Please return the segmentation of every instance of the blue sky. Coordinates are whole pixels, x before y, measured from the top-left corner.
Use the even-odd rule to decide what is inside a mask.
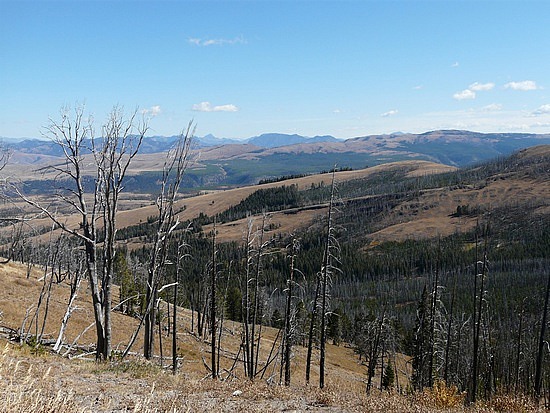
[[[415,1],[135,1],[129,0],[107,1],[0,1],[0,137],[38,137],[50,118],[58,118],[60,108],[84,103],[99,125],[114,105],[122,105],[128,112],[137,109],[150,118],[151,134],[175,135],[193,118],[200,136],[211,133],[219,137],[244,138],[268,132],[296,133],[308,136],[328,134],[343,138],[398,131],[419,132],[443,128],[464,129],[486,132],[550,133],[550,1],[447,0]]]

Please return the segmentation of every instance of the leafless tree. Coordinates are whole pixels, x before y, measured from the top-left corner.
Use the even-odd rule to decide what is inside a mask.
[[[485,302],[485,284],[488,270],[487,263],[487,234],[485,234],[483,254],[483,258],[481,261],[478,257],[478,235],[476,230],[475,262],[474,299],[475,297],[474,304],[473,345],[472,376],[472,384],[471,393],[469,396],[469,400],[473,403],[475,403],[477,397],[479,376],[479,353],[482,327],[483,323],[483,306]],[[479,278],[479,290],[477,290],[478,282]]]
[[[297,238],[293,237],[292,244],[288,247],[290,251],[290,262],[289,275],[286,282],[286,303],[284,321],[284,331],[282,343],[282,354],[280,379],[281,381],[283,369],[284,367],[284,382],[285,386],[289,386],[291,381],[291,359],[292,347],[294,339],[294,333],[296,328],[295,323],[295,308],[293,308],[293,289],[295,281],[295,272],[299,271],[295,268],[295,262],[299,247],[299,242]]]
[[[186,170],[190,161],[189,155],[195,130],[193,122],[189,122],[187,128],[180,134],[176,143],[168,153],[164,162],[161,183],[160,193],[156,201],[156,205],[158,213],[153,244],[148,263],[148,271],[146,287],[146,299],[144,316],[134,333],[126,349],[123,353],[123,357],[127,355],[133,345],[143,324],[144,327],[144,357],[148,359],[152,358],[154,349],[154,338],[156,303],[159,285],[160,275],[168,258],[168,247],[175,231],[180,223],[175,210],[176,199]]]
[[[213,225],[212,236],[211,278],[210,299],[210,317],[211,349],[211,365],[212,379],[218,379],[218,369],[216,361],[216,316],[217,318],[216,309],[217,272],[217,255],[216,230],[217,232],[216,223],[216,218]]]
[[[334,223],[334,216],[336,209],[336,195],[335,176],[336,166],[332,170],[331,189],[327,216],[323,255],[320,272],[318,273],[316,291],[311,316],[306,364],[306,382],[309,383],[313,342],[314,328],[317,315],[320,312],[320,371],[319,384],[320,388],[324,388],[325,382],[326,332],[326,328],[330,295],[330,289],[333,275],[339,271],[338,266],[339,245],[335,235],[336,229]]]
[[[243,286],[244,294],[242,298],[242,304],[244,361],[246,376],[253,380],[256,376],[257,372],[261,334],[262,293],[261,286],[262,269],[264,256],[268,253],[267,248],[273,240],[264,240],[266,230],[267,214],[263,214],[261,223],[255,231],[254,228],[254,220],[250,217],[248,218],[245,238],[246,258],[244,278],[242,282]],[[258,332],[256,329],[258,325]]]
[[[136,118],[137,111],[126,118],[121,108],[114,107],[103,127],[101,139],[94,137],[93,119],[84,117],[84,107],[78,107],[73,112],[67,108],[61,111],[61,121],[51,120],[44,133],[63,150],[64,161],[60,164],[49,167],[56,173],[61,186],[55,195],[55,200],[61,202],[71,212],[79,215],[81,221],[77,228],[73,227],[55,213],[52,204],[44,205],[28,197],[17,186],[15,190],[22,199],[39,210],[65,232],[79,239],[83,245],[85,252],[86,268],[94,311],[96,334],[96,359],[105,360],[111,356],[111,296],[116,230],[116,219],[119,197],[123,189],[123,183],[130,164],[137,154],[143,138],[147,130],[147,121],[138,122]],[[92,184],[85,174],[85,168],[88,163],[87,154],[91,154],[95,176]],[[103,241],[102,274],[98,270],[98,244]],[[98,222],[101,222],[105,234],[103,239],[98,239]]]
[[[544,302],[541,319],[540,335],[539,333],[535,373],[535,384],[534,388],[535,396],[538,400],[541,396],[542,386],[542,375],[544,354],[546,350],[545,347],[545,337],[547,325],[548,311],[550,296],[550,273],[547,269],[548,276]]]
[[[176,252],[175,271],[174,291],[173,296],[173,310],[172,315],[173,319],[172,324],[172,370],[173,374],[176,374],[178,365],[177,358],[177,312],[178,294],[180,278],[181,260],[187,256],[184,252],[184,249],[188,247],[188,244],[179,240]]]
[[[332,282],[332,276],[339,270],[338,265],[339,246],[335,234],[335,227],[333,222],[335,210],[335,177],[336,165],[332,173],[331,191],[327,216],[325,248],[323,255],[323,264],[321,270],[321,307],[320,350],[320,378],[319,384],[320,388],[324,388],[325,376],[325,358],[326,336],[326,326],[329,304],[330,286]]]

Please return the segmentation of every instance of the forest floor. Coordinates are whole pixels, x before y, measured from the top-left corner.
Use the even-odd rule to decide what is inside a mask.
[[[0,359],[0,381],[4,390],[0,399],[0,410],[6,412],[60,413],[79,412],[203,412],[207,411],[228,412],[437,412],[528,412],[547,411],[537,407],[527,397],[504,395],[494,397],[491,401],[464,407],[464,395],[456,394],[453,389],[443,387],[438,390],[406,395],[375,390],[369,395],[344,382],[331,382],[323,391],[314,386],[294,384],[288,387],[266,383],[265,379],[252,382],[248,380],[214,381],[209,378],[199,379],[192,374],[180,372],[175,376],[153,364],[141,361],[101,363],[82,360],[70,360],[43,352],[31,351],[29,347],[20,347],[12,343],[1,343],[4,347]]]

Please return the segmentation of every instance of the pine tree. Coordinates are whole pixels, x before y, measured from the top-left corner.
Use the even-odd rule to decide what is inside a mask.
[[[389,359],[388,362],[384,370],[382,381],[382,388],[385,390],[391,390],[394,384],[395,378],[395,374],[392,365],[392,363]]]

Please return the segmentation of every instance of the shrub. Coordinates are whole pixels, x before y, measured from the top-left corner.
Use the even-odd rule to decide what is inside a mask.
[[[440,409],[454,408],[464,404],[465,393],[459,393],[457,387],[453,385],[448,387],[444,380],[437,380],[432,388],[425,388],[419,396],[419,403],[425,406]]]

